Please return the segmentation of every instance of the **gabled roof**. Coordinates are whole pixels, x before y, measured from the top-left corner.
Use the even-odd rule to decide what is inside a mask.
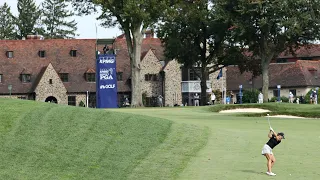
[[[320,61],[315,61],[299,60],[294,63],[273,63],[269,65],[269,88],[276,88],[277,85],[281,85],[283,87],[299,87],[316,86],[320,86]],[[257,89],[262,88],[262,76],[255,77],[252,81],[252,74],[249,72],[245,72],[241,74],[237,66],[228,66],[227,69],[227,90],[238,90],[240,85],[242,84],[244,89],[252,88],[253,87]],[[314,68],[310,71],[310,67]],[[252,84],[248,83],[253,81]]]
[[[47,67],[50,62],[57,72],[68,73],[70,82],[64,83],[69,93],[70,92],[76,92],[95,91],[95,84],[85,81],[84,74],[89,67],[95,69],[95,46],[96,40],[92,39],[49,39],[45,40],[31,39],[26,40],[0,40],[0,71],[3,75],[3,81],[0,85],[0,93],[8,94],[8,85],[12,84],[12,93],[28,93],[34,91],[34,85],[41,74],[43,67]],[[31,74],[31,83],[22,83],[19,77],[22,71]],[[6,52],[9,48],[14,54],[14,58],[6,58]],[[38,52],[40,49],[46,51],[46,57],[43,58],[39,57]],[[76,48],[77,52],[77,57],[71,57],[69,51]]]

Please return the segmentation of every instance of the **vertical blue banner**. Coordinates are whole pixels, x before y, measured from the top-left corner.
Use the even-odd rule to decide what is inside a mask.
[[[116,64],[116,59],[115,55],[106,54],[102,54],[97,56],[96,70],[97,74],[96,79],[96,98],[97,108],[116,108],[118,107],[117,96],[117,85]]]

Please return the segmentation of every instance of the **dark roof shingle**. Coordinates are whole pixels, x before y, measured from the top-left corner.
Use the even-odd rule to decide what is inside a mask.
[[[320,79],[318,78],[320,70],[320,61],[315,61],[299,60],[294,63],[273,63],[269,65],[269,88],[276,88],[277,85],[281,85],[283,87],[297,87],[316,86],[320,86]],[[262,88],[262,77],[261,75],[251,80],[253,75],[249,72],[245,72],[241,74],[237,66],[228,66],[227,69],[227,90],[238,90],[241,83],[244,89],[252,88],[253,87],[258,89]],[[312,67],[317,71],[311,71],[307,68]],[[252,82],[252,84],[248,82]]]

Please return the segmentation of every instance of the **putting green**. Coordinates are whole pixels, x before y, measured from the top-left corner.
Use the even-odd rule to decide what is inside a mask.
[[[166,108],[120,109],[114,110],[117,111],[164,118],[179,123],[184,123],[208,127],[210,135],[209,139],[205,147],[198,152],[197,156],[191,159],[185,169],[179,175],[178,179],[186,180],[237,179],[268,179],[272,178],[265,174],[266,170],[266,162],[265,157],[261,155],[262,146],[266,143],[268,139],[267,135],[269,129],[266,117],[238,117],[233,114],[223,114],[211,112],[207,107],[181,107],[177,108]],[[277,161],[272,171],[278,175],[274,178],[281,179],[319,179],[320,173],[318,167],[320,163],[319,155],[320,143],[320,121],[316,119],[296,119],[270,118],[271,124],[275,131],[283,131],[287,138],[273,150]]]

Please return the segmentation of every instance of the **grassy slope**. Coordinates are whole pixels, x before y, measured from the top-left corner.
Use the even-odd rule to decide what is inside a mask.
[[[278,146],[274,150],[275,156],[277,160],[273,170],[277,175],[275,178],[265,175],[266,169],[266,160],[261,154],[262,145],[267,142],[268,124],[266,117],[241,117],[211,112],[209,107],[202,108],[182,107],[183,108],[139,109],[120,109],[116,111],[166,118],[178,123],[184,123],[199,126],[204,126],[209,128],[209,139],[207,144],[196,156],[192,158],[183,172],[179,174],[178,179],[183,180],[202,180],[225,179],[231,180],[242,179],[262,180],[266,179],[293,179],[297,180],[314,179],[318,179],[320,175],[318,167],[320,160],[318,157],[320,146],[319,140],[320,136],[319,131],[320,121],[316,119],[293,119],[271,118],[271,124],[276,131],[284,131],[286,135],[286,139]],[[295,106],[299,109],[303,109],[318,108],[315,106],[301,105]],[[277,104],[268,104],[271,108],[275,109],[279,108]],[[291,105],[286,104],[285,106],[292,109]],[[292,113],[295,113],[295,108]]]
[[[206,141],[205,131],[190,125],[172,125],[171,121],[143,116],[118,113],[108,111],[73,107],[28,101],[0,99],[0,162],[0,178],[5,179],[87,179],[110,179],[114,180],[136,177],[149,177],[155,179],[159,176],[159,172],[170,174],[170,178],[175,177],[183,168],[192,155],[202,147]],[[147,171],[142,172],[138,168],[158,168],[154,176]],[[194,138],[188,134],[188,130],[194,131]],[[172,163],[171,169],[165,169],[167,163]],[[157,165],[150,166],[150,161],[158,163]],[[184,147],[188,147],[192,150],[179,150]],[[178,152],[180,156],[173,156]],[[167,155],[167,162],[163,160]],[[172,149],[178,151],[173,153]]]

